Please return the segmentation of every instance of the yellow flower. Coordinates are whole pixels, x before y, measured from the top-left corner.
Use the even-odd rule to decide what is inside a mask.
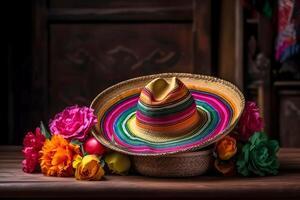
[[[117,152],[111,152],[113,153],[108,153],[105,157],[105,159],[104,159],[108,166],[111,171],[116,174],[123,175],[127,174],[130,168],[131,164],[129,159],[127,155],[121,154]]]
[[[82,162],[82,156],[78,155],[74,158],[72,165],[74,169],[75,168],[76,169],[78,165]]]
[[[228,160],[236,154],[237,150],[236,142],[235,138],[229,136],[225,136],[225,137],[216,143],[216,151],[218,155],[218,157],[222,160]]]
[[[81,156],[77,156],[74,160],[73,163],[73,167],[76,168],[75,174],[75,178],[78,180],[91,180],[89,181],[96,180],[100,180],[104,175],[104,171],[102,167],[101,166],[100,161],[96,155],[87,155],[82,158]]]
[[[59,135],[53,135],[50,140],[48,138],[45,142],[40,153],[41,153],[40,162],[41,169],[43,174],[47,176],[73,176],[74,174],[74,170],[72,166],[72,162],[75,157],[80,153],[80,148],[78,145],[74,145],[70,143],[61,136]]]

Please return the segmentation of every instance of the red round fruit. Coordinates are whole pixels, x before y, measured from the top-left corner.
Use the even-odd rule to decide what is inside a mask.
[[[91,137],[87,139],[84,144],[84,149],[86,153],[91,154],[95,154],[99,156],[104,154],[103,153],[105,152],[105,147],[100,143],[99,142],[96,138],[92,137]]]

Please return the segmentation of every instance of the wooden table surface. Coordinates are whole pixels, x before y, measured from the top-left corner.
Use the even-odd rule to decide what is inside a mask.
[[[169,197],[175,198],[204,199],[288,199],[300,199],[300,149],[281,149],[279,153],[279,157],[281,164],[280,172],[278,176],[248,178],[242,177],[222,177],[214,175],[198,176],[199,177],[174,179],[168,178],[154,178],[139,176],[116,176],[108,175],[105,180],[95,182],[81,181],[77,181],[73,178],[46,177],[39,173],[35,174],[29,174],[22,172],[21,165],[22,156],[20,147],[4,146],[0,146],[0,198],[41,198],[45,199],[50,198],[74,198],[81,199],[93,198],[104,199],[108,198],[131,199],[141,198],[146,199],[165,199]]]

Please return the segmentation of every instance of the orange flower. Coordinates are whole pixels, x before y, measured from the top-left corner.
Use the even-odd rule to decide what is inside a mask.
[[[215,160],[214,165],[217,170],[225,176],[233,176],[235,173],[235,164],[232,160],[224,162],[217,160]]]
[[[62,177],[67,176],[73,176],[74,174],[74,170],[72,166],[73,159],[80,153],[80,148],[78,145],[74,145],[70,143],[61,136],[59,135],[53,135],[51,139],[46,140],[40,152],[41,154],[40,163],[41,169],[43,174],[47,176],[58,176]]]
[[[227,160],[234,156],[236,154],[237,150],[236,142],[235,138],[229,136],[225,136],[225,137],[216,143],[216,152],[218,156],[219,159],[223,160]]]

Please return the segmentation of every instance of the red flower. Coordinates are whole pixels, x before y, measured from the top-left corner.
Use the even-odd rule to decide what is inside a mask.
[[[238,131],[240,135],[240,139],[243,141],[247,141],[255,132],[260,131],[263,129],[263,120],[260,116],[259,109],[256,104],[255,102],[247,102],[243,113],[241,117],[239,122]]]
[[[23,167],[23,171],[27,173],[31,173],[35,171],[36,168],[39,164],[39,153],[34,150],[34,148],[30,147],[25,147],[22,152],[23,152],[25,158],[22,162]]]
[[[44,144],[45,138],[41,133],[40,128],[36,128],[35,133],[29,132],[26,135],[23,140],[23,145],[24,147],[22,151],[25,158],[22,162],[23,170],[23,171],[27,173],[31,173],[35,171],[36,168],[39,164],[39,152]]]
[[[34,135],[32,132],[28,132],[24,138],[23,142],[23,146],[26,147],[33,147],[37,149],[41,149],[44,143],[45,139],[44,134],[43,136],[40,130],[40,128],[36,128],[35,133]]]

